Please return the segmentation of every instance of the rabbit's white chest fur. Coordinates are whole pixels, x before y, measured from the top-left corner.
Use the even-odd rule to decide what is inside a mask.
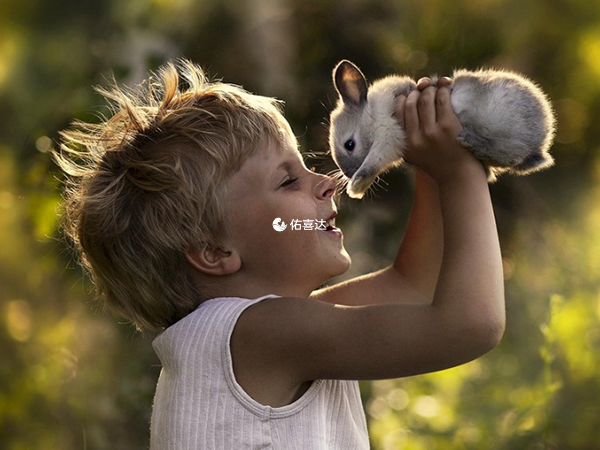
[[[527,79],[511,72],[487,70],[474,72],[460,70],[453,73],[451,104],[464,129],[457,138],[467,148],[487,167],[490,181],[495,179],[496,175],[506,171],[520,175],[543,169],[553,164],[553,160],[548,151],[553,139],[555,126],[554,114],[544,93],[533,83]],[[335,162],[349,179],[347,191],[351,197],[360,198],[379,174],[393,166],[401,164],[405,146],[405,133],[393,115],[397,95],[406,95],[416,88],[415,82],[408,77],[390,76],[377,81],[369,88],[364,77],[358,68],[348,61],[342,61],[334,71],[334,83],[340,96],[337,107],[331,114],[330,144]]]

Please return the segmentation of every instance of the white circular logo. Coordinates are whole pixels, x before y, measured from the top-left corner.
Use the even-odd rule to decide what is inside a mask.
[[[286,229],[287,225],[283,222],[281,218],[276,218],[273,222],[273,227],[276,231],[280,232]]]

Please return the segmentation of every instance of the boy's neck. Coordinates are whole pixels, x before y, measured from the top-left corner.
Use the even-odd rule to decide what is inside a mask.
[[[223,297],[236,297],[252,299],[272,294],[284,297],[300,297],[307,298],[318,286],[311,287],[305,286],[284,286],[272,279],[263,280],[259,280],[255,278],[248,280],[243,274],[239,273],[225,276],[198,275],[198,286],[202,286],[201,291],[201,302],[214,298]]]

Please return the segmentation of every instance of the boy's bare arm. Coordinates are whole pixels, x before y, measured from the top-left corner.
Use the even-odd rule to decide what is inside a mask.
[[[257,378],[272,377],[273,383],[284,381],[290,388],[304,381],[321,378],[348,379],[370,379],[400,377],[442,369],[466,362],[484,354],[498,343],[504,330],[504,294],[500,249],[486,176],[483,166],[457,144],[453,138],[461,127],[449,106],[449,90],[429,88],[422,93],[408,96],[406,126],[412,144],[407,159],[424,170],[437,183],[444,241],[440,270],[431,304],[408,305],[394,302],[356,307],[337,305],[311,299],[269,299],[248,308],[240,318],[232,339],[234,358],[239,358],[236,374],[249,385]],[[380,274],[380,294],[389,298],[406,293],[395,291],[394,287],[407,288],[402,276],[394,275],[395,269]]]

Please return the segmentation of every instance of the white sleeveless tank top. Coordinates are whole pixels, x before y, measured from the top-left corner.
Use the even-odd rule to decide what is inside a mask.
[[[241,450],[246,449],[301,450],[369,450],[366,421],[357,382],[341,380],[316,380],[300,399],[289,405],[278,407],[265,406],[252,399],[237,382],[234,375],[229,342],[235,325],[242,312],[255,303],[273,295],[252,300],[237,298],[215,298],[202,303],[196,310],[158,335],[152,344],[163,366],[156,389],[151,422],[151,450]]]

